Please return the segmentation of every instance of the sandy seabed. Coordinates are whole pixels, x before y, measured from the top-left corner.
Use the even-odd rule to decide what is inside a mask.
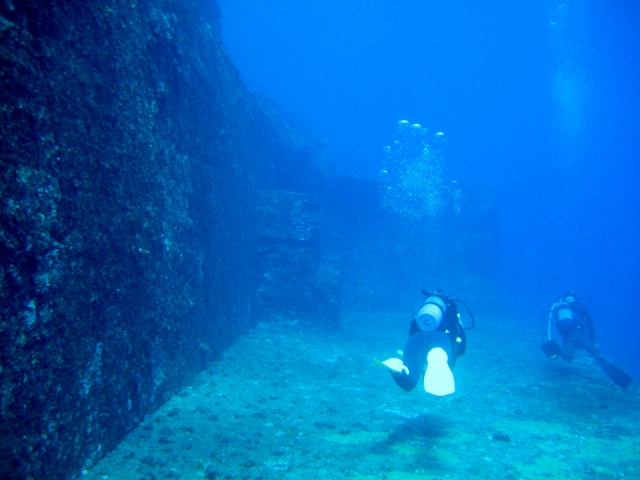
[[[456,393],[440,398],[425,393],[420,385],[410,394],[398,388],[387,371],[376,366],[371,359],[395,357],[407,339],[408,315],[349,312],[340,331],[307,330],[294,322],[262,323],[243,338],[188,387],[143,422],[121,444],[82,476],[87,480],[110,479],[347,479],[640,479],[640,390],[634,382],[627,392],[614,385],[584,353],[572,365],[546,359],[538,347],[538,333],[506,319],[483,318],[475,329],[468,332],[468,349],[455,365]]]

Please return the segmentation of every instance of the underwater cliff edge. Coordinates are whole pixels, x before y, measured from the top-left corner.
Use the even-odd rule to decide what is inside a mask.
[[[221,43],[215,2],[204,20],[197,1],[160,0],[132,2],[110,1],[32,1],[0,3],[1,110],[0,199],[1,302],[0,341],[1,419],[0,478],[72,478],[111,449],[130,431],[236,339],[251,322],[247,300],[256,288],[253,224],[257,188],[276,188],[272,166],[284,154],[275,128],[244,85]]]

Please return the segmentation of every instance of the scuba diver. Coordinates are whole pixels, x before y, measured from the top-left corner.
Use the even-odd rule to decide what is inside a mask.
[[[421,290],[426,298],[422,306],[413,314],[410,326],[409,337],[401,358],[392,358],[382,361],[374,359],[375,363],[384,367],[390,371],[395,382],[406,391],[412,391],[420,381],[420,376],[424,374],[423,382],[425,391],[437,396],[449,395],[455,391],[455,382],[451,369],[455,364],[457,358],[465,353],[466,345],[465,328],[461,322],[455,302],[460,302],[469,310],[464,302],[446,297],[441,290],[431,293]]]
[[[573,292],[562,296],[551,308],[547,328],[548,341],[540,346],[549,359],[561,358],[568,362],[572,362],[577,349],[581,348],[587,351],[598,363],[609,378],[621,388],[626,389],[633,380],[633,378],[604,358],[602,351],[596,342],[596,335],[593,320],[589,310]],[[551,325],[553,321],[559,334],[562,338],[562,348],[551,338]]]

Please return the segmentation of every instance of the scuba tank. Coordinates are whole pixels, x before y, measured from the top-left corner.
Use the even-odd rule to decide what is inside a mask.
[[[453,298],[449,299],[440,297],[442,291],[437,291],[434,295],[423,290],[420,291],[426,298],[424,305],[413,315],[419,328],[424,331],[431,331],[438,328],[446,311],[446,300],[456,304],[461,303],[468,312],[472,322],[471,326],[467,326],[462,323],[458,313],[458,321],[464,330],[469,330],[475,328],[475,319],[467,304],[462,300]],[[422,326],[418,319],[421,314],[433,316],[431,318],[425,317],[421,320],[425,322]],[[434,322],[437,323],[433,328],[432,325]]]
[[[558,322],[568,320],[572,320],[574,316],[573,312],[569,308],[568,304],[564,303],[554,305],[558,307],[555,312]]]
[[[564,335],[568,334],[572,329],[577,327],[579,328],[584,327],[584,321],[571,310],[570,304],[577,301],[575,294],[566,294],[557,301],[551,308],[548,321],[547,330],[547,338],[550,340],[552,336],[551,333],[551,324],[554,316],[556,320],[556,327],[561,334]]]
[[[434,296],[429,296],[426,300],[422,307],[418,311],[416,315],[416,323],[420,330],[427,332],[435,330],[439,327],[446,310],[446,304],[440,297]]]

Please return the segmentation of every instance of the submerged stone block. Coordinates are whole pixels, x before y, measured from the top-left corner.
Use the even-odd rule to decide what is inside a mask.
[[[260,238],[282,241],[313,242],[318,241],[319,226],[319,197],[298,192],[276,191],[259,191],[257,199],[258,203],[256,225],[256,233]]]
[[[317,196],[294,192],[272,191],[260,191],[258,197],[260,202],[257,208],[256,233],[260,239],[257,257],[257,265],[261,275],[256,297],[256,307],[260,318],[268,320],[279,318],[309,322],[325,328],[336,328],[339,323],[338,283],[339,279],[338,263],[323,255],[319,241],[320,225],[320,202]]]

